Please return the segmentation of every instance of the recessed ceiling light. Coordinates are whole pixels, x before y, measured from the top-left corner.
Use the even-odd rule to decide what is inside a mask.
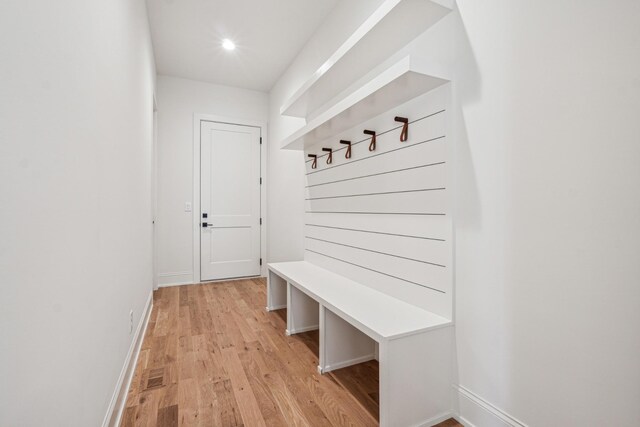
[[[235,43],[229,39],[223,39],[222,43],[222,47],[225,49],[230,51],[235,49]]]

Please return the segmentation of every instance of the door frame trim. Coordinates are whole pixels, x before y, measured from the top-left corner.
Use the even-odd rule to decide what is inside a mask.
[[[267,163],[266,159],[267,127],[267,122],[233,118],[215,115],[195,113],[193,120],[193,183],[192,206],[193,240],[193,283],[201,283],[200,222],[200,191],[201,139],[201,122],[205,121],[260,128],[260,133],[262,140],[260,147],[260,175],[262,179],[262,184],[260,190],[260,215],[262,219],[262,225],[260,231],[260,256],[263,260],[260,272],[261,277],[266,277],[266,262],[267,256],[266,233],[268,221],[267,212]]]

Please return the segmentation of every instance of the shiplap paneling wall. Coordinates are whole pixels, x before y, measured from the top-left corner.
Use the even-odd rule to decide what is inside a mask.
[[[385,113],[335,137],[317,144],[304,154],[318,154],[317,169],[311,169],[312,160],[306,160],[305,241],[305,259],[313,263],[405,301],[448,318],[452,318],[452,234],[450,173],[451,169],[447,108],[450,85],[445,85]],[[410,122],[407,142],[400,142],[401,125],[393,120],[396,115],[408,118]],[[362,133],[365,128],[378,132],[376,151],[368,151],[370,137]],[[352,157],[345,159],[346,146],[339,144],[340,139],[352,141]],[[326,165],[327,155],[321,147],[333,148],[333,163]]]

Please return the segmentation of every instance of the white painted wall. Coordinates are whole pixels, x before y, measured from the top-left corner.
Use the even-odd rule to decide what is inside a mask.
[[[463,390],[457,403],[463,419],[479,426],[501,426],[520,422],[534,426],[589,426],[608,425],[635,426],[640,424],[640,262],[640,166],[640,120],[640,54],[640,4],[630,0],[611,3],[591,1],[527,2],[457,0],[458,9],[408,46],[407,51],[425,53],[437,66],[451,74],[453,82],[453,134],[456,144],[456,314],[457,382]],[[271,216],[269,240],[271,261],[302,259],[303,187],[304,165],[301,153],[278,150],[280,141],[304,122],[299,119],[278,117],[280,105],[322,62],[354,25],[335,25],[341,18],[348,22],[347,3],[342,1],[270,93],[270,194],[279,194],[268,201]],[[489,405],[489,413],[472,400]]]
[[[137,325],[152,288],[151,209],[152,109],[155,73],[144,2],[140,0],[83,1],[77,0],[43,1],[3,0],[0,4],[0,309],[0,426],[101,426],[133,338],[129,331],[129,310],[134,310],[134,329]]]
[[[159,282],[160,286],[193,282],[193,212],[185,212],[185,202],[193,202],[193,126],[194,114],[205,114],[237,119],[240,123],[244,120],[266,122],[268,118],[268,97],[266,93],[166,76],[158,76],[158,171],[157,254]]]
[[[281,141],[304,124],[304,119],[280,116],[280,107],[331,54],[371,13],[383,0],[350,0],[339,2],[323,24],[321,25],[269,93],[268,193],[268,211],[269,219],[267,232],[268,262],[302,260],[304,256],[303,228],[304,224],[304,168],[303,153],[298,151],[280,150]]]
[[[602,2],[596,1],[526,2],[459,0],[460,15],[450,17],[453,24],[457,19],[455,82],[459,104],[457,122],[458,169],[457,252],[457,341],[459,384],[528,425],[605,426],[640,426],[640,224],[640,141],[640,28],[640,4],[635,1]]]

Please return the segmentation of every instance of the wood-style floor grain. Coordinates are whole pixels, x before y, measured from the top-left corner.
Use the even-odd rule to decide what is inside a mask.
[[[321,375],[317,373],[318,356],[318,331],[286,337],[284,333],[286,322],[286,311],[265,312],[266,288],[264,279],[256,279],[163,288],[154,293],[154,304],[123,414],[121,426],[338,426],[374,426],[378,424],[378,362],[369,362]],[[448,420],[443,426],[459,426],[454,420]]]

